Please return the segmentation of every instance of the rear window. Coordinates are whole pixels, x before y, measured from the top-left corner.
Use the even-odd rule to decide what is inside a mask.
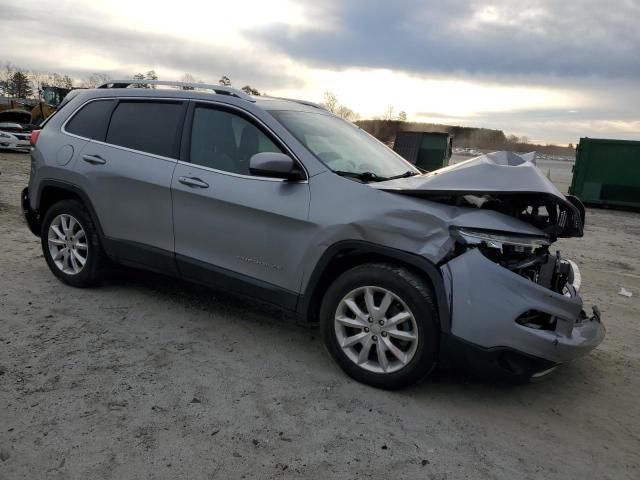
[[[72,118],[65,128],[67,132],[83,137],[101,141],[104,141],[109,121],[109,117],[116,100],[98,100],[87,104],[77,113]]]
[[[106,142],[112,144],[171,158],[178,158],[179,141],[180,135],[179,129],[183,113],[183,102],[165,102],[121,101],[114,111],[109,125]]]

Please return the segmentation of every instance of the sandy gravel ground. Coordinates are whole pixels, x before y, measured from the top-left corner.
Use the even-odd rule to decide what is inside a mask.
[[[0,153],[0,456],[0,479],[193,479],[268,478],[585,479],[640,479],[640,214],[589,209],[586,238],[560,242],[559,248],[582,265],[584,299],[600,306],[609,332],[604,343],[590,356],[560,369],[555,377],[541,384],[519,386],[482,382],[462,373],[441,372],[417,387],[399,392],[379,391],[350,381],[334,364],[324,350],[316,329],[300,326],[272,309],[157,275],[126,270],[118,271],[101,289],[79,290],[62,285],[47,269],[37,239],[31,235],[20,217],[18,193],[28,179],[29,155]],[[617,295],[621,286],[634,293],[632,299]]]

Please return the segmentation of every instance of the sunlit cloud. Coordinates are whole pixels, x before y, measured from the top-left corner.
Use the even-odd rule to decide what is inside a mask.
[[[303,89],[278,90],[277,93],[287,96],[300,96],[309,91],[319,97],[324,90],[332,90],[351,107],[366,116],[380,115],[388,106],[392,106],[398,111],[402,110],[407,112],[410,118],[424,119],[425,115],[418,112],[443,112],[452,117],[471,117],[481,114],[540,108],[544,108],[549,105],[564,108],[589,105],[589,100],[574,92],[538,87],[490,84],[453,79],[434,79],[381,69],[350,69],[339,71],[324,69],[309,69],[303,72],[306,82]]]

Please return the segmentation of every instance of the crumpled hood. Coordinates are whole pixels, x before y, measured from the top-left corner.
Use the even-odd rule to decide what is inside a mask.
[[[530,208],[539,209],[543,207],[549,212],[547,233],[553,237],[582,236],[582,229],[584,222],[584,208],[577,198],[564,196],[537,167],[534,162],[535,153],[521,154],[503,151],[486,154],[427,174],[368,184],[374,188],[389,192],[415,196],[432,199],[437,198],[466,198],[467,202],[480,208],[484,205],[486,198],[499,199],[500,205],[496,210],[504,213],[508,209],[513,217],[524,219],[529,219],[531,223],[542,229],[539,215],[530,215],[519,209]]]
[[[513,152],[501,151],[487,154],[447,167],[422,175],[370,184],[375,188],[387,191],[398,190],[406,191],[411,190],[443,193],[462,192],[470,194],[499,193],[523,193],[530,192],[552,194],[563,200],[567,199],[544,175],[537,167],[532,159],[535,154],[527,154],[519,155]]]

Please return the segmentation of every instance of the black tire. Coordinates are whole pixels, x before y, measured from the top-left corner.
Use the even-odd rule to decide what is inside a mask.
[[[359,382],[382,389],[398,389],[414,384],[425,378],[436,366],[439,344],[439,324],[433,297],[433,293],[429,283],[405,267],[384,263],[372,263],[355,267],[340,275],[328,289],[323,299],[320,311],[320,321],[325,344],[330,354],[347,374]],[[340,303],[345,296],[354,290],[366,286],[371,286],[383,288],[391,292],[404,302],[415,318],[418,334],[417,346],[412,358],[405,366],[391,373],[378,373],[364,369],[349,358],[339,343],[334,322],[335,316]]]
[[[44,257],[52,273],[63,282],[72,286],[82,288],[94,286],[102,279],[104,274],[105,256],[101,247],[95,226],[89,214],[83,205],[78,200],[62,200],[51,206],[46,212],[42,223],[41,242]],[[80,225],[85,232],[87,248],[86,261],[79,273],[74,274],[64,273],[54,262],[48,244],[48,237],[50,225],[55,218],[63,214],[71,215]]]

